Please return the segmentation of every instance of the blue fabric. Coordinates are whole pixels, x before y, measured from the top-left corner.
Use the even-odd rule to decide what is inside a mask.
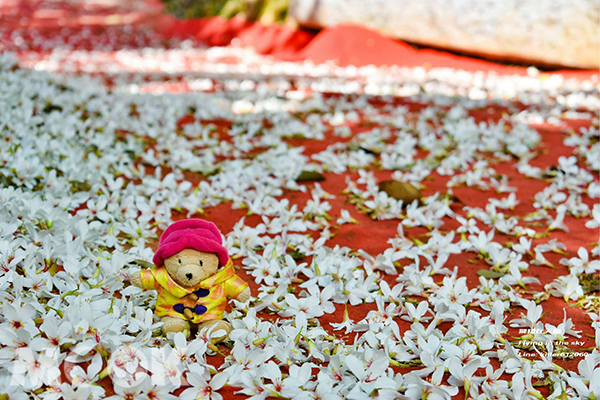
[[[176,312],[183,313],[185,308],[183,304],[179,303],[174,305],[173,308]]]
[[[210,293],[211,292],[207,289],[201,288],[196,291],[193,293],[197,295],[195,296],[201,297],[205,297],[209,295]]]
[[[203,305],[201,305],[197,304],[194,309],[194,312],[199,315],[204,314],[207,310],[207,308]]]

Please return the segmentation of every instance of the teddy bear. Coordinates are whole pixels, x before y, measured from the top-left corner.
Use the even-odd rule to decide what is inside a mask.
[[[153,259],[154,268],[144,269],[130,277],[131,284],[146,290],[157,290],[158,294],[156,302],[155,314],[160,317],[163,324],[162,330],[165,335],[169,332],[183,332],[188,336],[190,331],[190,323],[197,325],[198,329],[213,328],[213,333],[223,329],[226,334],[213,340],[221,341],[228,335],[231,329],[230,324],[222,319],[229,298],[245,303],[251,295],[249,285],[236,275],[227,251],[222,244],[221,234],[214,223],[200,219],[189,219],[175,222],[164,231],[159,241],[159,245]]]

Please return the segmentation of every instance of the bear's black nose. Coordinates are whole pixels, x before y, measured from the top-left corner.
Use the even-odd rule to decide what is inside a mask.
[[[191,273],[187,273],[186,276],[188,279],[189,280],[191,280],[193,278],[193,274]]]

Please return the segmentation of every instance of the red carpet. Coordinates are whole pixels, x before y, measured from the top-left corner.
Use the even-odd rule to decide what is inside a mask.
[[[213,61],[204,53],[185,53],[177,61],[183,66],[168,77],[160,76],[169,60],[153,65],[135,51],[147,47],[172,49],[188,38],[198,45],[214,46],[251,47],[259,54],[272,57],[250,65],[258,71],[262,65],[272,67],[279,62],[333,63],[341,67],[374,65],[386,72],[400,68],[423,67],[425,71],[441,68],[505,75],[534,75],[535,71],[435,50],[417,50],[407,44],[362,27],[342,25],[328,28],[316,34],[283,26],[266,26],[241,19],[208,18],[180,21],[163,14],[157,0],[147,0],[134,6],[115,3],[109,6],[98,5],[81,8],[70,3],[14,1],[0,3],[0,49],[16,52],[24,65],[51,71],[68,71],[62,61],[69,58],[81,71],[96,65],[95,55],[70,53],[51,57],[52,46],[46,43],[69,44],[72,50],[98,50],[107,65],[116,65],[115,70],[108,73],[90,69],[90,74],[101,77],[113,88],[121,74],[145,68],[147,82],[136,82],[142,94],[144,89],[188,92],[192,84],[185,80],[187,73],[207,74],[210,87],[206,92],[227,91],[228,77],[215,72],[225,64],[233,68],[242,62],[227,52]],[[389,247],[387,240],[397,234],[398,220],[373,220],[350,204],[344,192],[347,177],[356,182],[359,174],[353,170],[340,174],[325,172],[322,188],[336,197],[329,200],[333,220],[339,218],[341,209],[348,209],[359,224],[339,225],[327,247],[338,245],[363,250],[375,257]],[[590,118],[574,119],[559,114],[560,126],[543,121],[531,124],[541,135],[542,141],[535,151],[540,154],[530,164],[545,169],[556,163],[560,156],[572,156],[574,148],[565,146],[564,140],[572,131],[597,125],[597,113],[595,122]],[[294,147],[304,147],[303,155],[309,156],[322,152],[333,143],[347,143],[365,131],[387,128],[375,116],[362,114],[362,109],[348,109],[357,113],[357,120],[346,119],[342,124],[351,132],[348,138],[334,135],[337,124],[327,122],[324,140],[286,136],[284,141]],[[506,214],[520,219],[535,211],[533,197],[548,185],[544,180],[527,178],[517,171],[515,159],[493,160],[496,175],[505,175],[522,202]],[[570,232],[551,231],[548,237],[534,239],[533,246],[556,239],[567,246],[566,257],[574,257],[580,245],[590,250],[598,239],[598,232],[584,227],[589,219],[568,217],[564,220]],[[584,348],[592,348],[594,331],[590,325],[588,316],[581,308],[571,307],[560,298],[552,297],[544,303],[544,309],[551,311],[542,319],[546,323],[557,325],[562,322],[564,308],[577,328],[583,331]],[[477,123],[498,123],[507,113],[538,112],[546,105],[534,103],[525,105],[512,97],[502,105],[498,103],[474,107],[468,111]],[[406,121],[416,121],[428,106],[409,97],[373,95],[367,100],[382,115],[400,107],[407,107]],[[452,211],[466,215],[463,206],[484,208],[491,197],[502,198],[508,196],[463,185],[453,189],[459,201],[452,204]],[[475,254],[466,252],[449,257],[448,266],[459,266],[459,276],[466,277],[468,287],[476,287],[479,283],[478,270],[490,268],[488,264]],[[223,233],[228,233],[249,210],[232,208],[231,202],[225,202],[206,209],[203,217],[216,222]],[[527,290],[540,291],[556,277],[568,274],[568,268],[558,262],[566,255],[547,253],[547,258],[557,269],[533,265],[526,274],[538,278],[541,283],[528,285]],[[317,94],[327,100],[341,98],[350,103],[359,95],[322,92],[306,83],[299,84],[294,78],[286,78],[289,86],[285,94],[295,89],[309,96]],[[189,115],[178,120],[180,128],[195,122],[203,125],[214,124],[220,141],[233,143],[227,132],[233,122],[228,120],[197,120]],[[426,197],[445,190],[449,177],[434,172],[423,181],[422,193]],[[341,323],[344,307],[336,303],[336,312],[319,318],[320,324],[329,332],[352,342],[355,334],[345,335],[332,329],[328,322]],[[301,209],[311,197],[310,190],[316,186],[309,182],[307,193],[285,190],[282,196]],[[597,85],[597,71],[556,70],[565,79],[590,80]],[[375,308],[375,304],[362,304],[348,309],[350,318],[358,322]],[[429,231],[425,227],[410,228],[410,238],[425,242]],[[556,361],[558,365],[570,371],[576,371],[579,358]],[[381,168],[371,168],[378,181],[391,179],[392,171]],[[238,389],[227,387],[219,391],[226,399],[247,398],[233,393]],[[255,296],[260,286],[241,268],[239,274],[248,280]],[[195,186],[207,177],[187,172],[186,178]],[[311,112],[323,116],[320,110],[303,111],[295,111],[305,124]],[[246,225],[254,226],[262,221],[259,215],[246,217]],[[516,241],[515,237],[497,233],[496,242]],[[598,201],[583,193],[583,202],[591,208]],[[451,219],[443,226],[447,231],[459,226]],[[221,365],[223,356],[215,356],[209,360],[215,366]],[[107,390],[107,395],[113,394],[108,377],[102,381]],[[447,113],[454,104],[451,97],[447,106],[439,106]],[[396,276],[382,275],[392,287]],[[531,224],[532,228],[542,235],[546,228]],[[411,327],[408,322],[398,321],[402,330]],[[395,367],[394,372],[408,372],[411,368]],[[182,219],[184,215],[173,210],[173,219]],[[539,73],[539,80],[550,78],[549,73]],[[445,322],[439,329],[448,330],[451,324]],[[518,330],[511,328],[509,335],[518,336]],[[278,318],[264,313],[263,318],[273,320]],[[585,167],[581,154],[577,165]],[[441,128],[432,121],[430,129]],[[547,396],[549,387],[539,389]],[[264,129],[270,128],[269,122],[264,120]],[[454,398],[465,398],[463,391]],[[442,278],[437,274],[434,281],[441,282]],[[513,310],[517,316],[523,310]],[[254,157],[244,153],[240,157]],[[147,175],[154,169],[147,167]]]

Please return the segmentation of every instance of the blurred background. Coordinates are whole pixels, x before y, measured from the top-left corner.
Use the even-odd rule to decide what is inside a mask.
[[[541,66],[560,66],[597,69],[600,62],[600,3],[596,0],[371,0],[162,0],[169,12],[180,18],[192,18],[218,16],[229,18],[240,14],[248,20],[266,23],[281,22],[308,28],[319,29],[341,23],[357,23],[416,45],[427,46],[461,52],[501,61],[526,62]]]
[[[229,18],[239,15],[251,21],[259,21],[267,23],[278,22],[285,22],[287,18],[289,7],[289,0],[163,0],[167,11],[179,18],[192,18],[218,16]]]
[[[600,67],[600,3],[595,0],[292,0],[0,0],[0,33],[6,36],[0,43],[0,50],[12,48],[5,43],[14,43],[14,37],[7,39],[15,29],[43,29],[132,26],[138,30],[146,25],[164,37],[194,38],[211,46],[226,46],[236,37],[238,45],[253,47],[259,54],[274,55],[280,59],[299,61],[310,58],[310,51],[300,52],[317,36],[333,30],[335,34],[317,44],[319,55],[329,52],[332,60],[340,65],[399,65],[412,67],[417,65],[446,66],[444,61],[436,63],[438,53],[421,52],[422,57],[407,61],[408,50],[440,50],[511,65],[530,66],[545,69],[569,68],[595,70]],[[311,57],[316,62],[324,62],[326,57]],[[350,25],[361,29],[343,30]],[[452,65],[462,69],[466,65]]]

